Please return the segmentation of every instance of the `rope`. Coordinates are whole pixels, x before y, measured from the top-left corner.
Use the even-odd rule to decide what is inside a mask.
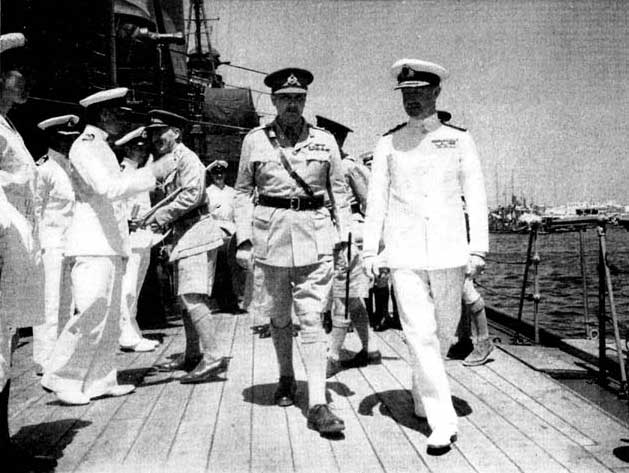
[[[513,296],[509,295],[507,296],[503,295],[497,291],[488,287],[485,285],[475,280],[474,283],[477,286],[481,288],[486,292],[492,295],[496,295],[501,297],[505,299],[519,300],[519,296]],[[530,301],[534,300],[533,299],[533,295],[532,294],[528,294],[525,296],[525,300]]]
[[[499,264],[516,265],[522,265],[526,264],[526,261],[504,261],[488,257],[485,257],[485,260],[491,262]]]

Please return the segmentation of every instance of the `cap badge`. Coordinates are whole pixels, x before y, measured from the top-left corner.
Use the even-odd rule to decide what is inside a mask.
[[[284,83],[282,87],[289,86],[301,86],[300,82],[294,74],[291,74],[287,79],[285,83]]]

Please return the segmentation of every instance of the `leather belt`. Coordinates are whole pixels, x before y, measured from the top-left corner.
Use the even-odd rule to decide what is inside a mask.
[[[315,210],[322,208],[324,205],[324,200],[323,196],[305,197],[298,197],[286,198],[263,195],[259,195],[257,204],[271,207],[289,209],[298,211]]]

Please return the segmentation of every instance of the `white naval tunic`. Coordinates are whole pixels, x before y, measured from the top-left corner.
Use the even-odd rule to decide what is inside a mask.
[[[72,146],[69,155],[72,166],[72,180],[76,195],[76,204],[66,243],[66,254],[76,257],[72,272],[72,291],[77,311],[64,328],[57,341],[51,360],[42,380],[43,386],[54,391],[80,391],[91,398],[104,394],[117,383],[114,359],[118,347],[119,325],[123,274],[130,247],[125,203],[123,199],[131,195],[151,189],[155,184],[155,179],[150,169],[145,168],[122,176],[117,159],[107,142],[107,132],[89,124]]]
[[[435,269],[452,268],[466,265],[470,252],[486,253],[488,249],[487,205],[482,172],[475,144],[469,133],[441,124],[435,114],[424,121],[422,130],[417,130],[417,146],[407,151],[396,150],[393,144],[393,134],[382,137],[375,150],[367,206],[367,214],[364,229],[364,256],[376,256],[381,235],[384,241],[387,266],[391,268]],[[469,217],[470,241],[468,246],[465,220],[461,196],[465,197]]]

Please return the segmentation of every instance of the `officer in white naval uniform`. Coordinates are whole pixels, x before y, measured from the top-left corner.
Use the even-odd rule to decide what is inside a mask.
[[[332,310],[332,328],[329,335],[328,354],[326,377],[331,377],[343,368],[365,367],[369,364],[381,364],[381,352],[375,348],[375,338],[371,331],[365,301],[369,294],[370,280],[363,270],[361,251],[363,242],[362,234],[369,179],[369,170],[363,165],[358,163],[354,157],[344,152],[343,146],[348,134],[353,130],[333,120],[317,115],[317,126],[326,129],[334,136],[341,153],[343,174],[347,185],[351,215],[352,249],[349,264],[349,284],[347,271],[337,271],[334,278],[332,295],[333,299]],[[349,360],[340,360],[340,354],[349,326],[351,322],[361,342],[362,350]],[[349,298],[346,302],[346,292]]]
[[[340,254],[346,254],[341,241],[346,243],[349,226],[349,207],[338,147],[332,135],[307,123],[302,116],[305,105],[307,87],[313,80],[312,74],[304,69],[288,68],[269,74],[264,83],[272,89],[272,101],[277,111],[277,117],[270,125],[254,129],[244,138],[236,187],[237,196],[236,215],[238,246],[237,259],[242,266],[250,265],[251,254],[262,275],[262,290],[259,296],[267,299],[260,312],[271,320],[271,333],[278,361],[280,378],[274,400],[280,406],[293,405],[296,387],[292,359],[292,339],[291,312],[293,308],[301,326],[301,343],[308,380],[308,426],[324,435],[344,430],[344,422],[330,411],[325,398],[326,337],[321,322],[321,315],[328,303],[333,275],[333,247],[338,244]],[[328,210],[324,205],[325,195],[329,197],[337,225],[335,229]],[[257,205],[252,205],[251,196],[257,191]]]
[[[76,195],[75,211],[66,240],[66,255],[75,257],[71,276],[73,297],[77,312],[65,326],[57,341],[48,369],[42,379],[42,386],[55,392],[61,402],[69,404],[87,404],[95,397],[127,395],[135,389],[134,385],[118,385],[114,360],[118,345],[122,278],[126,261],[130,251],[129,236],[124,200],[128,196],[151,189],[165,170],[158,166],[152,165],[121,176],[118,160],[107,142],[107,137],[122,135],[128,89],[123,87],[99,92],[79,101],[85,109],[86,128],[71,147],[69,155],[72,166],[72,180]]]
[[[402,324],[408,343],[414,380],[413,392],[416,414],[426,416],[432,431],[427,443],[429,449],[447,449],[456,438],[457,422],[442,356],[448,349],[460,318],[462,290],[466,273],[472,277],[482,269],[488,246],[487,206],[481,167],[473,139],[466,131],[440,123],[436,111],[436,102],[442,81],[448,74],[444,67],[425,61],[405,59],[393,64],[392,73],[402,91],[403,105],[410,120],[381,138],[375,148],[364,232],[364,267],[374,276],[379,274],[381,264],[376,256],[381,235],[384,242],[385,263],[390,269]],[[467,203],[470,236],[468,245],[461,195]]]
[[[26,40],[20,32],[0,35],[0,135],[0,390],[0,448],[3,470],[18,471],[48,471],[57,464],[53,457],[34,457],[23,450],[11,440],[8,422],[9,412],[11,352],[15,345],[17,328],[38,325],[44,321],[44,277],[36,225],[34,206],[37,173],[35,164],[20,135],[8,118],[8,112],[16,105],[25,103],[28,97],[26,79],[19,71],[23,52],[18,49],[13,57],[5,51],[23,46]]]
[[[79,117],[71,114],[49,118],[39,123],[38,128],[45,132],[49,148],[47,154],[37,161],[39,176],[36,189],[35,213],[39,221],[39,231],[44,269],[45,297],[45,323],[33,327],[33,355],[39,375],[46,367],[59,333],[59,327],[63,327],[70,317],[72,308],[71,283],[70,279],[71,259],[64,256],[66,235],[74,211],[75,195],[70,176],[71,165],[67,155],[73,142],[80,134],[78,127]]]
[[[134,218],[146,213],[151,207],[149,191],[133,195],[126,200],[126,215],[129,223],[131,252],[127,261],[122,283],[122,297],[119,344],[123,351],[145,352],[152,351],[159,345],[158,341],[143,337],[137,322],[138,297],[149,266],[151,249],[156,235],[148,229],[132,228]],[[138,127],[115,142],[115,146],[124,148],[124,156],[120,165],[123,174],[132,173],[146,164],[150,156],[148,140],[144,127]]]

